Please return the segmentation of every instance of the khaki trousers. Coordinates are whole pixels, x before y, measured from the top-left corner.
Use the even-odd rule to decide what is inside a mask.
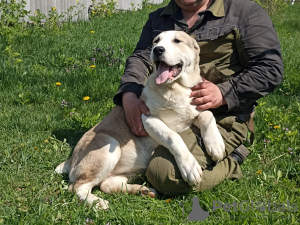
[[[198,128],[194,126],[180,134],[180,135],[190,151],[194,156],[203,170],[203,175],[200,184],[194,187],[191,186],[182,179],[179,169],[172,154],[165,147],[160,146],[155,150],[145,174],[150,183],[159,193],[170,196],[185,194],[193,190],[200,191],[210,189],[222,182],[225,178],[236,179],[242,179],[242,173],[239,164],[232,158],[228,155],[246,140],[248,129],[246,124],[235,116],[216,115],[216,119],[219,130],[224,140],[226,152],[226,157],[218,163],[213,162],[207,153],[202,142],[201,144],[200,132]]]

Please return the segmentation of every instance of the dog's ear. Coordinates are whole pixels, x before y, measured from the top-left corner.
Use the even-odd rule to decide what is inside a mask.
[[[196,50],[200,53],[200,48],[198,43],[193,37],[193,45]]]
[[[195,50],[196,48],[196,52],[197,50],[200,54],[200,48],[198,43],[195,38],[195,35],[189,35],[193,40],[192,39],[192,44],[194,48]]]

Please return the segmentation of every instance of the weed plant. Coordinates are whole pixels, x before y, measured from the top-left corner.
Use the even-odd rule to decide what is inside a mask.
[[[21,26],[15,21],[13,26],[2,22],[0,34],[0,175],[0,224],[173,224],[194,223],[187,221],[187,216],[191,209],[191,199],[196,195],[199,199],[200,206],[211,214],[202,224],[299,224],[300,220],[300,173],[300,137],[299,133],[300,125],[300,78],[298,74],[300,70],[299,51],[300,27],[298,17],[300,10],[300,5],[290,6],[271,17],[280,39],[285,67],[284,81],[273,93],[260,100],[255,114],[256,136],[254,144],[248,147],[252,152],[242,166],[245,179],[238,181],[227,180],[211,190],[180,196],[170,199],[164,196],[154,199],[124,194],[106,195],[95,188],[94,193],[110,201],[110,209],[106,211],[95,210],[92,206],[80,201],[76,195],[67,191],[68,177],[53,173],[55,167],[70,156],[75,145],[84,133],[108,114],[114,105],[112,99],[118,88],[127,57],[132,53],[149,13],[161,6],[145,4],[143,10],[123,13],[112,13],[109,17],[95,16],[92,20],[66,24],[55,27],[48,25]],[[222,208],[213,211],[213,201],[242,204],[242,209],[226,211]],[[253,211],[250,204],[254,205]]]

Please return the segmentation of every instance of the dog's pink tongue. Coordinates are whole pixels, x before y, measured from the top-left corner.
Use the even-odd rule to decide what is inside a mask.
[[[156,83],[158,84],[162,84],[162,83],[166,82],[166,81],[170,76],[169,67],[166,63],[162,62],[160,62],[157,71]]]

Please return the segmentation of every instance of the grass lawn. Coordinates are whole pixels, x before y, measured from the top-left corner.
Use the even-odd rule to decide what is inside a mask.
[[[14,33],[8,38],[0,34],[0,178],[0,224],[166,224],[196,223],[187,221],[187,217],[192,205],[191,199],[197,195],[201,207],[210,213],[204,224],[299,224],[300,220],[300,81],[300,57],[299,53],[300,27],[299,19],[300,5],[290,6],[271,17],[281,42],[285,68],[284,82],[272,94],[259,100],[255,116],[256,130],[256,138],[254,144],[249,147],[251,154],[241,167],[245,178],[239,181],[228,180],[211,190],[168,199],[161,195],[158,199],[144,198],[125,194],[105,195],[95,188],[94,193],[110,201],[110,209],[106,211],[98,211],[84,202],[80,202],[76,195],[67,191],[68,177],[54,173],[54,168],[69,157],[74,147],[84,132],[101,120],[113,107],[112,97],[117,90],[126,60],[133,50],[149,13],[160,6],[147,7],[141,11],[114,14],[108,19],[96,18],[88,22],[81,22],[66,25],[61,28],[29,28],[21,32]],[[218,202],[242,205],[241,208],[227,210],[223,208],[213,209],[213,204]],[[87,95],[89,100],[83,100]]]

